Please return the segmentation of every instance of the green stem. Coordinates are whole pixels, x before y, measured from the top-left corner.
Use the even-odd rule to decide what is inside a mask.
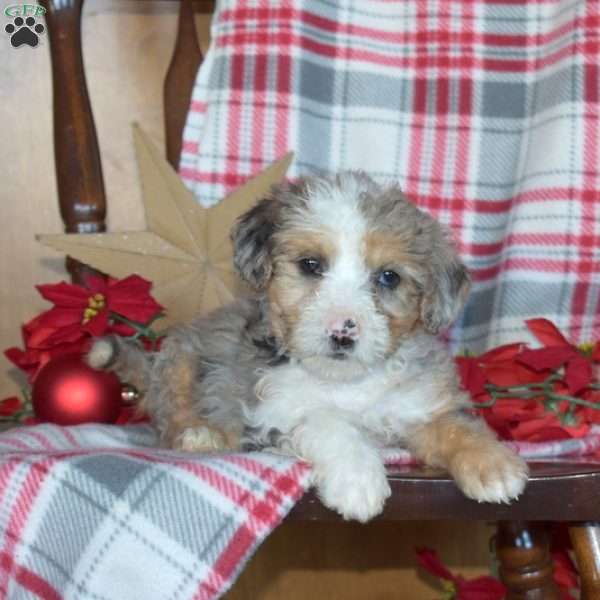
[[[600,410],[600,403],[590,402],[574,396],[555,393],[552,384],[560,379],[560,375],[555,373],[543,381],[530,384],[521,384],[510,386],[499,386],[492,384],[486,384],[485,388],[489,393],[491,397],[489,401],[482,403],[472,403],[473,408],[488,408],[494,405],[497,400],[504,398],[512,398],[520,400],[530,400],[536,398],[543,399],[547,401],[558,402],[565,401],[571,404],[569,411],[572,415],[575,405],[582,406],[596,410]],[[588,387],[592,389],[600,389],[600,384],[590,384]]]
[[[596,410],[600,410],[600,403],[593,403],[576,397],[556,394],[554,393],[548,393],[549,399],[556,401],[566,401],[572,404],[577,405],[584,406]]]
[[[162,313],[157,315],[151,319],[147,325],[143,325],[111,311],[110,315],[114,320],[127,325],[137,332],[131,338],[138,339],[142,336],[146,337],[155,343],[158,337],[156,333],[150,326],[159,318],[163,316]]]
[[[536,398],[544,395],[544,391],[534,392],[525,392],[518,395],[514,392],[499,392],[494,390],[489,392],[493,399],[494,398],[498,399],[507,398],[516,398],[526,400]]]
[[[488,391],[507,392],[518,392],[521,390],[535,390],[546,391],[550,388],[552,384],[560,379],[559,374],[554,374],[542,381],[529,384],[520,384],[509,386],[497,386],[493,384],[486,384],[485,386]]]
[[[0,422],[4,422],[19,423],[25,417],[32,416],[33,412],[30,407],[24,406],[23,408],[11,415],[4,416],[0,416]]]
[[[471,406],[478,409],[481,408],[488,408],[492,406],[496,403],[496,399],[492,398],[490,401],[481,403],[471,402]]]

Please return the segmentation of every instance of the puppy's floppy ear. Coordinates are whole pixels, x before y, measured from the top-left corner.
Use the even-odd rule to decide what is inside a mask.
[[[470,288],[470,277],[466,267],[462,263],[452,245],[440,228],[432,245],[430,271],[428,281],[425,287],[421,307],[421,319],[426,329],[431,333],[436,334],[450,325],[463,307]]]
[[[272,197],[260,200],[254,207],[241,216],[232,228],[231,236],[234,248],[234,264],[240,275],[245,281],[257,290],[263,289],[269,281],[272,271],[271,243],[276,224],[278,213],[278,200]]]

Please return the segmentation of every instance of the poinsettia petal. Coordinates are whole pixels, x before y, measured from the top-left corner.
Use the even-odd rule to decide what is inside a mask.
[[[164,308],[149,294],[152,284],[148,281],[136,275],[132,275],[122,280],[112,283],[109,287],[108,300],[110,310],[116,313],[136,322],[144,324],[158,314],[164,311]]]
[[[459,374],[461,379],[462,387],[471,394],[474,398],[486,392],[485,388],[486,380],[485,374],[475,358],[468,357],[457,357],[456,362]]]
[[[596,342],[596,343],[592,352],[592,359],[597,362],[600,362],[600,341]]]
[[[140,296],[134,297],[115,296],[111,295],[108,300],[110,310],[116,313],[139,323],[145,323],[158,314],[164,311],[163,307],[154,300],[151,296],[143,297]]]
[[[552,413],[547,413],[544,417],[528,421],[521,422],[511,430],[515,440],[538,442],[564,440],[572,438],[579,438],[585,436],[589,431],[589,424],[585,423],[581,423],[575,426],[567,426],[561,424],[556,414]]]
[[[500,581],[490,576],[483,576],[470,580],[462,580],[457,583],[457,587],[456,600],[502,600],[505,596],[507,592],[506,588]]]
[[[532,441],[546,441],[553,438],[552,436],[556,435],[556,439],[567,439],[571,437],[566,431],[564,431],[556,414],[550,413],[547,413],[537,418],[521,421],[513,427],[511,431],[515,440]]]
[[[573,438],[580,438],[585,436],[589,433],[590,429],[590,424],[588,423],[582,422],[574,426],[566,425],[562,428]]]
[[[124,323],[118,322],[110,322],[109,318],[109,327],[107,333],[114,334],[118,335],[122,337],[128,337],[133,335],[137,332],[133,328],[129,326]]]
[[[11,396],[0,401],[0,416],[10,417],[21,409],[23,403],[22,403],[21,399],[15,396]]]
[[[39,317],[37,321],[37,327],[48,327],[59,328],[82,322],[83,315],[83,311],[81,307],[71,308],[55,307],[43,313]]]
[[[582,355],[576,355],[568,361],[565,371],[565,375],[564,379],[568,387],[569,392],[573,395],[575,395],[588,386],[592,380],[593,375],[591,362]]]
[[[39,327],[41,320],[45,314],[44,312],[22,325],[23,338],[26,342],[27,337],[31,331],[33,331]]]
[[[541,402],[536,399],[530,399],[526,400],[518,398],[502,398],[495,403],[490,409],[496,417],[504,420],[508,423],[512,423],[537,419],[545,415],[545,410]]]
[[[72,343],[77,341],[88,334],[82,329],[81,324],[75,324],[55,330],[45,341],[43,347],[47,349],[60,344]]]
[[[22,360],[26,353],[21,349],[17,347],[11,347],[5,350],[4,349],[4,354],[7,359],[14,364],[20,368]]]
[[[33,364],[38,362],[40,354],[45,351],[35,348],[26,348],[24,353],[23,360],[28,362],[29,364]]]
[[[501,362],[515,358],[515,356],[521,352],[525,346],[522,342],[508,344],[494,348],[479,356],[478,359],[480,363],[486,363]]]
[[[537,371],[547,370],[545,369],[556,370],[573,357],[578,355],[577,350],[570,346],[547,346],[539,349],[526,349],[516,358],[519,362]]]
[[[553,578],[555,582],[560,588],[566,590],[579,588],[578,575],[576,567],[569,555],[565,550],[556,550],[552,552],[553,565],[554,567]]]
[[[141,299],[148,297],[152,286],[151,282],[137,275],[132,275],[123,279],[115,281],[111,281],[108,286],[108,294],[117,300],[130,298],[131,299]]]
[[[420,566],[425,570],[437,577],[450,581],[455,582],[456,578],[443,564],[436,551],[429,548],[417,548],[416,550],[417,560]]]
[[[570,344],[560,331],[552,322],[547,319],[541,318],[536,319],[529,319],[524,322],[529,330],[540,342],[546,346],[557,346],[570,345]]]
[[[130,303],[120,302],[115,304],[111,302],[110,306],[110,310],[130,320],[143,325],[147,324],[156,316],[163,312],[163,307],[153,300],[143,303]]]
[[[512,429],[505,419],[498,417],[488,409],[480,409],[479,413],[485,420],[488,425],[498,436],[501,440],[513,440]]]
[[[35,349],[44,349],[48,347],[48,340],[56,333],[57,329],[53,327],[40,327],[31,333],[26,344],[28,348]]]
[[[498,386],[514,386],[540,382],[545,380],[551,372],[546,370],[538,371],[520,363],[518,359],[520,355],[516,355],[513,359],[509,359],[501,361],[493,361],[482,366],[488,382]]]
[[[15,366],[25,373],[30,381],[35,375],[39,367],[40,353],[37,351],[28,350],[24,351],[19,348],[14,347],[5,350],[4,354]]]
[[[583,421],[590,424],[600,424],[600,391],[595,391],[589,390],[583,394],[584,399],[597,405],[597,408],[585,407],[579,409]]]
[[[485,374],[488,381],[492,384],[498,386],[514,386],[522,383],[517,366],[513,360],[491,364],[493,365],[485,366]]]
[[[107,309],[102,310],[82,326],[83,330],[95,337],[99,337],[103,335],[107,332],[108,326],[109,312]]]
[[[89,273],[84,276],[84,286],[86,289],[87,297],[94,294],[98,293],[105,294],[107,287],[107,282],[105,277]]]
[[[87,306],[87,300],[90,292],[79,286],[67,283],[63,281],[57,284],[48,284],[35,286],[36,288],[42,296],[42,297],[58,306],[69,307],[82,307]]]
[[[50,357],[53,358],[67,354],[77,354],[82,355],[88,352],[91,347],[92,341],[92,337],[84,337],[72,343],[61,344],[50,349],[49,352]]]

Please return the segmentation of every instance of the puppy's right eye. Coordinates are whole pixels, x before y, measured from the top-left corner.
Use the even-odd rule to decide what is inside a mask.
[[[377,279],[377,284],[385,288],[392,290],[396,288],[399,285],[401,277],[394,271],[390,270],[384,270],[378,274]]]
[[[304,275],[318,276],[322,275],[323,271],[322,265],[321,261],[317,258],[311,257],[303,258],[298,261],[298,264],[301,271]]]

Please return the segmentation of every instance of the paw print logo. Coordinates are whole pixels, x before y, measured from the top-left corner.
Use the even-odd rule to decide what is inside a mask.
[[[19,16],[13,18],[13,23],[10,23],[5,26],[5,32],[11,36],[10,39],[11,45],[16,48],[24,44],[33,47],[37,47],[39,40],[39,36],[45,32],[45,28],[43,24],[37,23],[35,18],[30,16],[25,19]]]

